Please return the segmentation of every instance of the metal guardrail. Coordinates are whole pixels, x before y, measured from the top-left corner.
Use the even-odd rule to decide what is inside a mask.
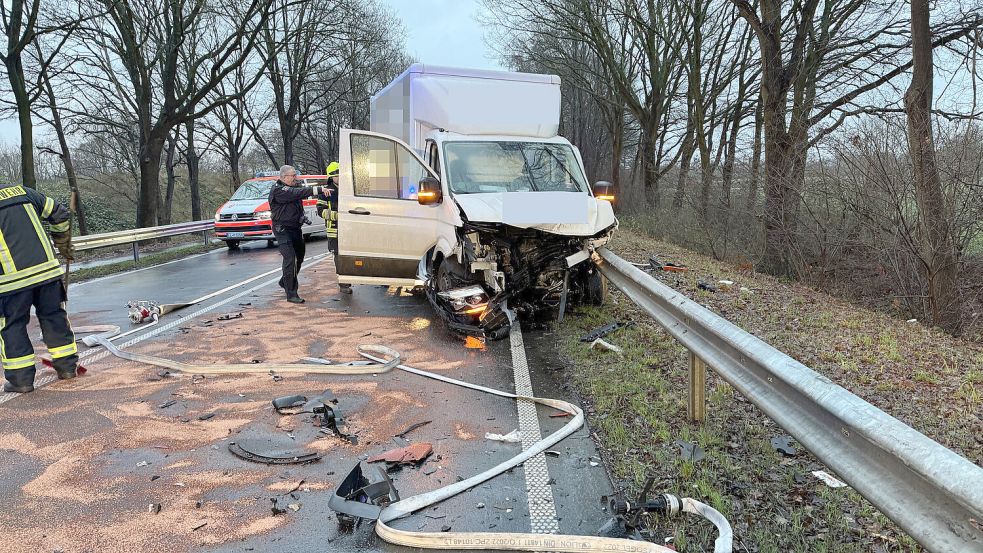
[[[82,251],[105,247],[122,245],[132,243],[134,260],[139,260],[139,250],[138,243],[142,241],[197,232],[202,232],[204,243],[208,244],[208,231],[214,229],[214,220],[203,220],[162,226],[142,228],[83,236],[73,237],[73,244],[76,251]]]
[[[983,552],[983,469],[858,397],[818,373],[667,286],[606,249],[598,249],[598,265],[603,275],[650,315],[690,352],[690,417],[701,421],[704,410],[705,367],[710,367],[842,478],[922,545],[933,552]]]

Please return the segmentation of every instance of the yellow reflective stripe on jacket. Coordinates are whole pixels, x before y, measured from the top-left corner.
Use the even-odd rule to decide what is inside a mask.
[[[77,344],[73,342],[67,345],[51,348],[49,346],[48,350],[51,355],[53,359],[58,358],[66,357],[77,353]]]
[[[3,359],[3,366],[5,370],[15,370],[35,366],[35,357],[33,353],[28,355],[11,359]]]
[[[68,231],[69,229],[70,222],[66,220],[64,222],[56,224],[50,224],[50,228],[53,233],[60,233]]]
[[[62,267],[54,260],[55,266],[36,275],[5,283],[0,283],[0,293],[4,293],[25,288],[29,286],[43,282],[49,279],[60,277],[63,273]],[[42,264],[47,265],[48,263]]]
[[[46,197],[45,202],[43,209],[41,213],[41,218],[44,219],[48,218],[54,209],[55,207],[55,203],[53,199],[49,197]]]
[[[37,235],[43,246],[49,260],[54,260],[54,255],[50,240],[41,225],[36,212],[31,204],[24,204],[24,207],[37,233]]]
[[[10,187],[0,188],[0,200],[3,200],[22,195],[26,195],[25,189],[21,186],[14,186]]]
[[[31,277],[40,272],[47,271],[54,268],[61,269],[58,260],[52,259],[41,263],[18,271],[12,274],[6,274],[0,275],[0,286],[12,283]]]
[[[3,235],[2,230],[0,230],[0,267],[2,267],[4,274],[10,274],[15,273],[17,269]]]

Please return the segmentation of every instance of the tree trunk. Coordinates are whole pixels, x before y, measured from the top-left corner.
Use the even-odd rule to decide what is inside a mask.
[[[164,225],[172,224],[173,200],[176,179],[174,169],[176,165],[176,146],[177,140],[174,135],[169,134],[166,143],[165,171],[166,173],[166,187],[164,201],[161,211],[160,221]]]
[[[284,164],[294,166],[294,142],[293,137],[295,136],[294,127],[294,122],[287,117],[280,122],[281,132],[281,137],[283,144]]]
[[[188,171],[188,180],[191,196],[192,221],[197,221],[202,220],[202,214],[199,181],[199,157],[195,147],[194,120],[188,119],[185,124],[187,139],[186,156],[186,160]]]
[[[80,236],[88,234],[88,229],[84,206],[78,187],[78,181],[66,135],[57,106],[57,102],[52,85],[45,74],[44,85],[52,117],[52,122],[60,147],[60,158],[65,168],[70,190],[75,196],[75,214],[78,220],[78,228]]]
[[[612,145],[611,158],[611,182],[617,188],[621,180],[622,159],[624,148],[624,115],[622,109],[617,109],[615,115],[614,127],[611,136]]]
[[[946,202],[936,161],[931,116],[933,88],[933,53],[928,0],[911,0],[913,74],[911,83],[904,97],[908,128],[908,141],[913,165],[916,199],[918,206],[918,230],[922,273],[928,294],[930,316],[933,324],[954,333],[960,331],[961,323],[958,289],[958,265],[947,215]]]
[[[20,52],[6,56],[5,65],[8,77],[15,100],[19,123],[21,158],[21,184],[31,188],[36,188],[36,181],[34,167],[33,124],[31,118],[31,106],[24,75]]]
[[[694,129],[691,119],[688,119],[686,134],[683,139],[678,179],[673,201],[673,208],[678,210],[683,207],[684,200],[687,183],[692,157],[695,151]]]
[[[750,168],[750,172],[746,200],[746,208],[749,213],[753,212],[757,203],[758,185],[760,172],[762,149],[762,133],[763,119],[761,109],[761,104],[759,101],[755,110],[755,129],[753,143],[753,148]]]
[[[139,196],[137,214],[137,226],[141,228],[156,226],[158,222],[159,210],[159,174],[162,154],[165,142],[164,134],[156,132],[149,132],[146,139],[141,140],[139,156],[140,179],[139,188]]]
[[[639,199],[640,203],[634,206],[629,206],[629,210],[644,211],[646,199],[652,211],[658,210],[660,202],[660,196],[658,172],[656,161],[657,138],[654,129],[659,119],[655,118],[651,125],[644,125],[641,148],[643,175],[643,193]]]
[[[229,151],[229,157],[231,177],[231,188],[230,193],[234,193],[238,189],[241,184],[240,169],[240,156],[238,150],[234,145],[230,145],[232,146]]]

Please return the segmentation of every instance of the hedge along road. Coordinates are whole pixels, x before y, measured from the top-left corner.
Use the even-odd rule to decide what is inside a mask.
[[[0,434],[0,525],[11,530],[3,539],[3,550],[128,550],[167,547],[179,550],[197,547],[218,551],[266,550],[273,546],[292,551],[403,551],[376,538],[367,524],[350,534],[340,534],[327,498],[358,460],[405,444],[392,437],[416,422],[433,421],[407,434],[407,441],[433,443],[433,455],[420,467],[406,467],[391,476],[403,498],[465,478],[512,456],[534,440],[536,430],[546,435],[563,425],[565,419],[548,417],[552,409],[517,407],[515,402],[400,373],[367,377],[321,375],[157,376],[160,370],[98,354],[84,357],[91,360],[89,375],[71,382],[58,382],[4,403]],[[275,273],[163,318],[158,326],[136,334],[132,350],[190,362],[293,362],[308,356],[354,361],[359,343],[383,344],[400,351],[408,364],[480,385],[568,400],[549,374],[527,360],[521,332],[481,349],[466,349],[463,340],[445,330],[424,299],[379,287],[358,286],[352,296],[338,295],[330,256],[304,265],[300,292],[309,302],[298,307],[283,301]],[[586,426],[554,448],[560,455],[544,457],[392,525],[398,529],[431,531],[554,532],[594,535],[607,518],[599,499],[612,491]],[[115,324],[127,329],[125,302],[138,298],[170,303],[195,298],[278,267],[277,250],[246,246],[241,252],[219,252],[71,286],[69,308],[74,325]],[[269,406],[272,398],[297,394],[315,397],[327,390],[336,397],[345,430],[358,436],[357,446],[318,431],[308,415],[280,417]],[[227,452],[228,442],[246,438],[268,439],[322,453],[322,461],[308,465],[270,466],[243,461]],[[485,440],[485,432],[505,434],[519,427],[524,431],[525,445]],[[309,257],[325,253],[327,241],[314,239],[308,246]],[[26,512],[44,531],[23,522]],[[220,321],[219,316],[241,313],[243,317]],[[525,335],[541,343],[548,337]]]

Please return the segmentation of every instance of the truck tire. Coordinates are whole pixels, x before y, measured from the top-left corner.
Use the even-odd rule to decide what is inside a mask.
[[[596,267],[592,267],[584,276],[585,303],[589,305],[600,306],[606,301],[608,294],[608,285],[607,280]]]
[[[268,240],[267,241],[267,248],[271,248],[275,246],[275,240],[271,239],[270,239]]]
[[[240,242],[236,240],[227,240],[226,244],[229,250],[238,250],[240,247]]]

